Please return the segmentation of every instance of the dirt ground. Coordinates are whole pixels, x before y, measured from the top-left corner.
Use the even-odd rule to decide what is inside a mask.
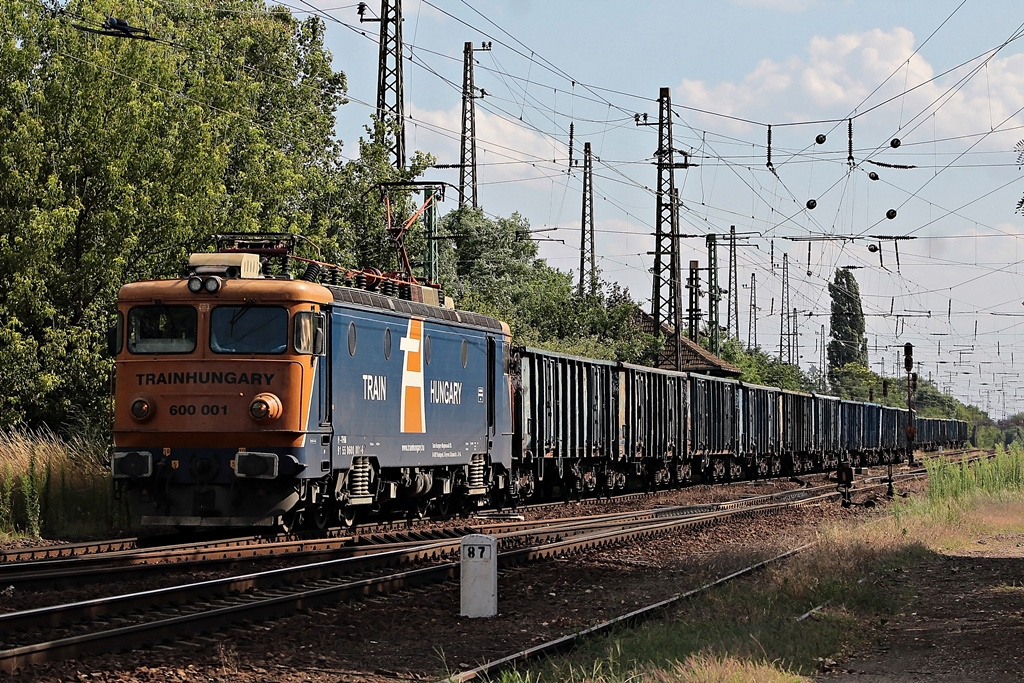
[[[989,683],[1024,680],[1024,551],[1024,534],[987,534],[977,536],[970,547],[933,552],[913,566],[891,575],[887,581],[889,590],[901,597],[906,606],[892,621],[880,626],[879,638],[884,647],[838,664],[833,672],[820,676],[818,680],[833,683],[885,683],[911,681],[961,682],[982,681]]]

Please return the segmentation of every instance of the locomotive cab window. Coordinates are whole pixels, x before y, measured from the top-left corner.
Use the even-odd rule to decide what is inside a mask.
[[[325,347],[325,324],[323,315],[309,311],[296,313],[294,320],[294,332],[293,343],[296,353],[312,355],[323,355]]]
[[[288,330],[288,311],[281,307],[263,307],[244,305],[242,306],[219,306],[213,309],[210,321],[210,349],[216,353],[257,354],[282,354],[287,350]]]
[[[129,312],[128,321],[128,351],[134,354],[178,354],[189,353],[195,350],[198,324],[197,310],[191,306],[175,306],[154,305],[133,307]]]

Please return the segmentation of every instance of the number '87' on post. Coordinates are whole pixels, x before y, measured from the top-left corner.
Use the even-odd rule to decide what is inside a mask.
[[[489,559],[490,555],[490,548],[485,545],[465,545],[463,548],[463,559],[475,560]]]

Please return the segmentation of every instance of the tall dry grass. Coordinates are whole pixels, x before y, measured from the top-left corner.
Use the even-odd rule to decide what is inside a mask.
[[[1019,442],[1013,442],[1008,450],[997,444],[995,456],[974,462],[954,462],[942,457],[931,458],[925,461],[929,480],[928,501],[932,506],[967,505],[977,496],[996,496],[1016,495],[1024,490],[1024,449]]]
[[[15,429],[0,433],[0,535],[67,537],[107,533],[122,520],[120,506],[115,503],[109,473],[104,464],[106,444],[95,438],[78,437],[66,440],[47,430]]]

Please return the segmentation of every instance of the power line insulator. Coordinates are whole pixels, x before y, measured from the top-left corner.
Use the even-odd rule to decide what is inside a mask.
[[[897,215],[897,213],[896,209],[889,209],[886,213],[886,218],[890,220],[895,219]]]
[[[811,199],[807,200],[806,205],[807,209],[812,210],[817,207],[817,201],[814,199]]]
[[[826,135],[824,134],[818,134],[815,139],[816,144],[820,145],[825,143],[826,141]]]
[[[890,146],[895,149],[896,148],[900,147],[901,143],[900,139],[898,138],[893,138],[890,143]]]
[[[872,171],[868,174],[869,179],[873,181],[877,181],[879,179],[879,175],[876,172]]]

